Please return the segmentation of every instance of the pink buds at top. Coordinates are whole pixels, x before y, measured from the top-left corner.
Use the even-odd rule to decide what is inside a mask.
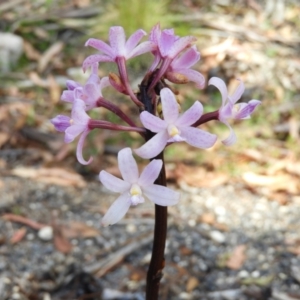
[[[100,51],[101,54],[97,54],[87,57],[83,63],[83,69],[85,70],[93,64],[97,62],[117,62],[118,58],[123,58],[127,60],[133,57],[149,52],[153,51],[156,47],[154,43],[150,41],[143,42],[138,45],[140,41],[146,34],[146,32],[140,29],[138,30],[129,37],[127,41],[123,27],[119,26],[115,26],[110,28],[109,35],[109,39],[110,45],[100,40],[92,38],[87,41],[85,45],[90,46]]]
[[[203,75],[197,71],[189,69],[199,61],[200,57],[200,53],[197,51],[196,46],[193,46],[185,52],[180,56],[178,56],[172,61],[165,74],[165,77],[170,81],[174,83],[182,84],[191,81],[195,82],[198,88],[203,88],[205,83],[205,79]]]

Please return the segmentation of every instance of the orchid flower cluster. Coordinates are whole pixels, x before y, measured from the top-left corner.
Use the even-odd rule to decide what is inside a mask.
[[[118,156],[119,169],[123,179],[118,178],[104,171],[100,172],[99,179],[107,189],[120,194],[105,215],[102,221],[102,225],[110,225],[119,221],[126,213],[130,206],[142,203],[147,198],[159,206],[167,206],[177,204],[180,197],[179,193],[159,184],[155,183],[164,166],[161,154],[166,147],[174,143],[185,142],[197,148],[204,149],[212,147],[217,140],[217,136],[199,128],[202,124],[211,120],[218,120],[226,125],[230,131],[229,136],[221,142],[226,145],[232,145],[236,140],[236,136],[229,123],[230,119],[247,119],[261,102],[257,100],[252,100],[247,103],[237,103],[245,89],[241,79],[237,89],[232,95],[228,95],[225,83],[219,78],[213,77],[208,81],[208,85],[213,85],[221,92],[222,100],[220,108],[216,111],[204,114],[202,105],[198,100],[187,110],[181,114],[179,104],[176,99],[176,95],[170,83],[179,84],[194,82],[197,88],[202,89],[205,85],[205,77],[196,70],[190,69],[200,60],[200,54],[194,43],[196,39],[192,36],[180,37],[175,34],[173,29],[162,30],[158,24],[152,28],[147,41],[140,42],[147,32],[139,29],[126,40],[124,29],[118,25],[109,29],[109,45],[101,40],[90,38],[85,45],[94,48],[100,52],[87,57],[83,63],[83,71],[90,69],[90,75],[85,84],[81,84],[72,80],[67,80],[67,90],[63,91],[61,100],[72,104],[71,116],[59,115],[51,120],[57,130],[65,133],[65,142],[70,143],[80,135],[77,147],[77,158],[80,163],[85,165],[91,163],[92,157],[87,160],[82,155],[84,142],[89,132],[95,129],[102,129],[137,132],[145,139],[145,143],[137,149],[126,148],[119,151]],[[133,91],[127,73],[126,61],[130,59],[146,53],[152,53],[153,61],[141,83],[138,91]],[[142,126],[138,126],[132,117],[123,112],[117,104],[104,98],[101,90],[108,87],[112,88],[117,92],[127,95],[136,106]],[[116,114],[125,124],[120,125],[103,120],[97,120],[90,117],[89,112],[100,107],[105,108]],[[115,63],[118,68],[118,74],[110,73],[107,77],[99,78],[98,73],[98,65],[105,62]],[[133,152],[140,157],[151,161],[140,174],[135,160],[133,156]]]

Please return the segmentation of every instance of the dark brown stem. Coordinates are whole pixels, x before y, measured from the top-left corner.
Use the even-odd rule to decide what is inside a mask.
[[[150,263],[147,275],[146,288],[146,300],[157,300],[158,298],[160,281],[163,275],[163,270],[165,263],[164,255],[167,232],[167,207],[155,205],[155,219],[154,236],[151,260]],[[148,89],[153,79],[153,74],[148,74],[143,81],[140,86],[140,91],[138,95],[139,100],[143,103],[145,110],[154,115],[155,115],[156,100],[155,99],[155,93],[159,94],[160,90],[160,85],[155,86],[154,90]],[[153,159],[161,159],[163,163],[161,171],[158,177],[155,182],[155,184],[166,186],[166,176],[163,152]],[[156,134],[146,129],[145,138],[147,142],[151,138]]]
[[[209,121],[214,120],[218,120],[219,113],[218,109],[217,111],[210,112],[202,115],[199,120],[192,125],[194,127],[196,127]]]
[[[160,281],[163,275],[163,269],[165,265],[164,253],[167,233],[167,205],[166,207],[155,205],[155,219],[154,238],[152,252],[151,260],[148,271],[147,275],[146,290],[146,300],[158,300],[159,287]],[[166,187],[166,179],[165,166],[163,162],[163,166],[159,176],[155,182],[155,183]],[[156,158],[164,161],[163,152],[156,157]]]

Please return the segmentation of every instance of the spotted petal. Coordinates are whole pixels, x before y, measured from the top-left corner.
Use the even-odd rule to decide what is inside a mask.
[[[198,121],[201,116],[203,112],[203,108],[202,104],[198,101],[196,101],[192,106],[181,115],[178,119],[175,124],[178,126],[190,126],[193,124],[197,121]]]
[[[130,148],[125,148],[118,152],[118,163],[121,174],[124,180],[125,181],[131,183],[136,183],[139,177],[139,173],[137,164],[134,158],[133,157],[132,152]]]
[[[156,185],[151,185],[144,187],[143,188],[143,192],[146,197],[151,201],[158,205],[165,206],[174,205],[178,203],[180,197],[180,193],[177,192],[172,190],[171,189],[164,186],[157,185],[155,184]]]
[[[145,128],[146,128],[153,132],[157,132],[156,133],[165,129],[166,129],[167,125],[166,121],[163,120],[153,115],[146,111],[145,111],[140,114],[140,119]]]
[[[153,159],[147,166],[146,166],[142,172],[138,181],[138,183],[139,185],[144,187],[154,183],[154,182],[157,178],[161,170],[162,166],[162,160]]]
[[[179,113],[178,103],[177,102],[175,96],[170,89],[166,88],[163,88],[160,93],[162,105],[162,108],[164,119],[168,124],[172,124],[173,123],[177,120]]]
[[[182,127],[180,128],[181,132],[181,136],[186,139],[186,142],[192,146],[199,148],[205,148],[203,149],[209,148],[213,146],[217,139],[217,136],[208,132],[202,130],[197,128],[191,127]]]
[[[136,154],[145,159],[149,159],[155,157],[161,152],[162,152],[166,145],[169,137],[167,130],[165,130],[158,133],[152,138],[139,148],[134,150]]]
[[[130,189],[130,183],[116,177],[105,171],[101,171],[99,175],[99,178],[101,182],[107,189],[112,191],[115,192],[122,193]]]

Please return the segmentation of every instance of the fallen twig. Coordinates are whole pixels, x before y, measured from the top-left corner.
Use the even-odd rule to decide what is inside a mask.
[[[126,245],[117,251],[113,253],[99,261],[91,265],[88,265],[84,267],[84,271],[88,273],[92,273],[96,275],[97,277],[101,277],[104,275],[111,269],[117,265],[121,262],[122,262],[125,257],[136,250],[148,244],[152,241],[153,237],[153,233],[152,232]]]
[[[38,230],[48,225],[40,223],[39,223],[25,217],[13,214],[5,214],[1,216],[3,220],[14,222],[20,223],[28,226],[36,230]]]

